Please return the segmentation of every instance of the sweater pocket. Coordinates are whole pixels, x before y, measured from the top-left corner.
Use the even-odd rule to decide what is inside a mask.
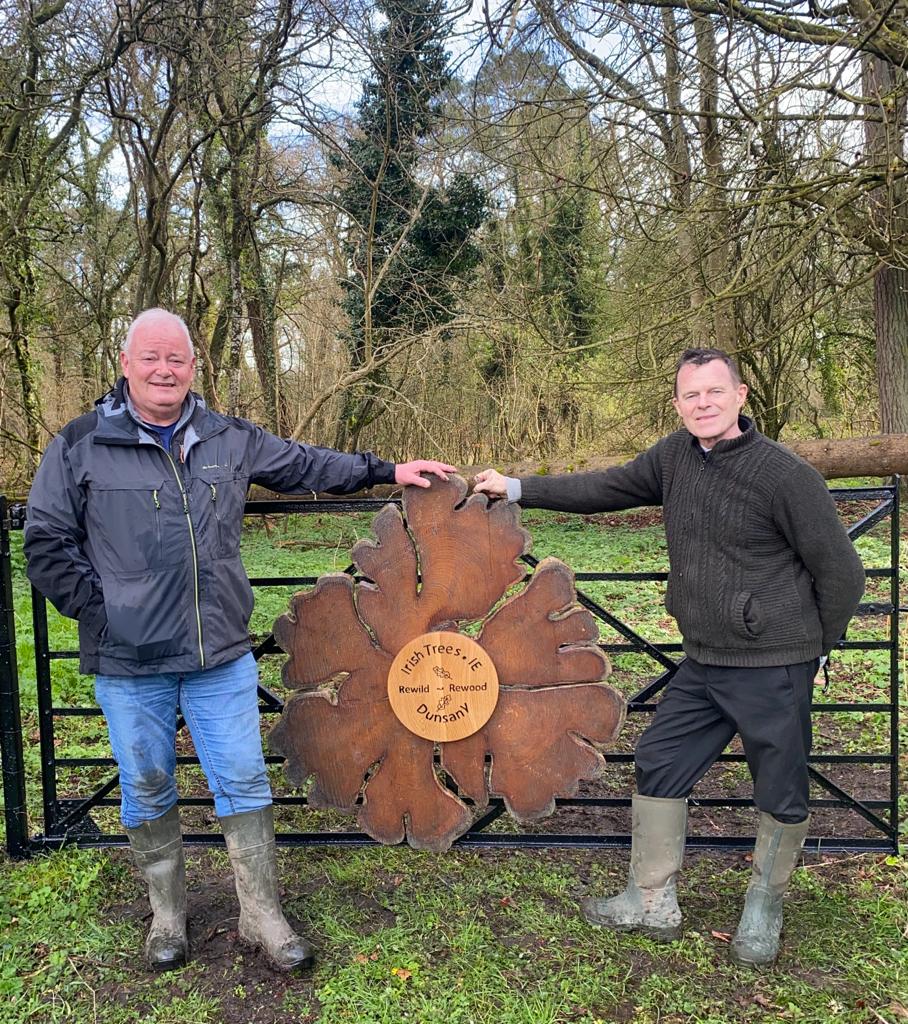
[[[766,627],[766,619],[762,608],[756,597],[750,592],[745,591],[735,595],[732,601],[731,617],[732,629],[737,635],[749,639],[759,637],[764,631]]]

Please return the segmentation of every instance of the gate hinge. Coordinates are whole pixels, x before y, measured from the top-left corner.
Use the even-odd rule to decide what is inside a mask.
[[[26,507],[25,503],[14,503],[6,506],[6,515],[0,523],[5,530],[20,530],[24,528],[26,519]]]

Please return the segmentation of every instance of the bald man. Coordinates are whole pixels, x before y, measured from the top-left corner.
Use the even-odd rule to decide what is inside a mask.
[[[128,328],[119,357],[123,375],[92,411],[67,424],[46,450],[29,495],[25,542],[29,578],[60,612],[79,621],[80,671],[95,675],[96,696],[105,716],[120,775],[122,820],[137,864],[148,885],[153,918],[145,946],[146,962],[157,971],[185,965],[187,956],[185,872],[175,777],[175,737],[178,712],[185,718],[212,793],[234,871],[240,906],[239,937],[264,951],[274,966],[286,971],[311,964],[314,950],[286,922],[279,902],[271,796],[261,744],[257,695],[258,678],[247,629],[254,598],[239,554],[245,495],[251,482],[285,493],[317,492],[350,493],[381,483],[430,486],[424,472],[444,479],[453,466],[424,460],[395,465],[368,453],[351,454],[284,441],[248,421],[215,413],[190,389],[196,364],[191,337],[182,319],[161,308],[140,314]]]

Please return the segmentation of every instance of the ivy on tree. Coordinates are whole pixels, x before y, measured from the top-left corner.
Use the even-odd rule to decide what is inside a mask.
[[[474,179],[463,173],[444,174],[440,162],[433,159],[433,141],[444,127],[443,99],[452,81],[444,44],[448,32],[443,5],[432,0],[381,0],[375,5],[385,24],[371,36],[372,73],[365,82],[351,136],[331,161],[343,174],[337,201],[348,222],[344,248],[348,271],[342,283],[348,327],[345,333],[353,368],[371,369],[358,389],[349,391],[336,443],[338,447],[355,446],[360,431],[384,411],[380,393],[388,378],[385,356],[407,347],[413,340],[449,323],[457,312],[457,287],[481,261],[481,251],[472,238],[487,216],[488,196]]]

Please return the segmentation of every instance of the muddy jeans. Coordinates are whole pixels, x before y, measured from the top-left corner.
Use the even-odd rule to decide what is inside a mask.
[[[106,717],[113,753],[120,770],[121,820],[128,829],[165,814],[177,801],[175,737],[178,711],[184,715],[220,817],[259,809],[272,803],[261,742],[257,693],[258,673],[253,655],[247,654],[232,662],[212,669],[189,673],[133,677],[96,675],[96,697]]]

